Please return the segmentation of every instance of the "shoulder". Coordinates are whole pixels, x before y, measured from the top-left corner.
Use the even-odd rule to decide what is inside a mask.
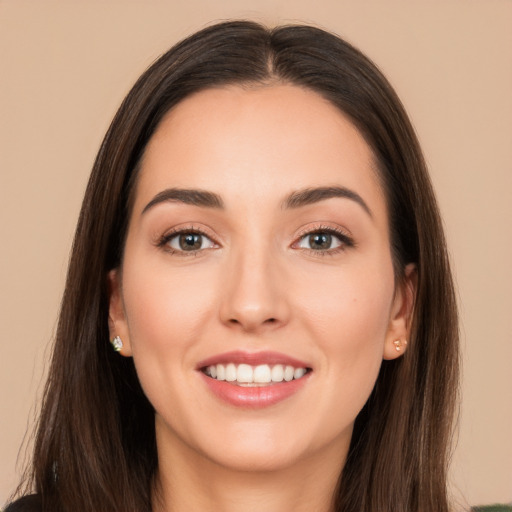
[[[40,496],[38,495],[29,495],[23,497],[8,505],[6,509],[2,512],[41,512],[42,508]]]

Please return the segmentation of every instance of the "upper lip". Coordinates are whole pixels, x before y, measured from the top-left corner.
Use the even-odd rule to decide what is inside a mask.
[[[231,351],[212,356],[204,360],[200,361],[197,365],[198,370],[212,365],[233,363],[236,364],[247,364],[252,366],[263,365],[261,364],[275,365],[279,364],[292,366],[296,368],[310,368],[310,366],[305,362],[281,353],[270,351],[253,352],[237,351]]]

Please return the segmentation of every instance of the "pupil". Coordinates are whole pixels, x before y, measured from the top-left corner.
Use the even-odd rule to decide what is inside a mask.
[[[181,235],[179,239],[179,244],[181,249],[187,251],[200,249],[201,245],[201,235],[192,233],[190,233],[185,235]]]
[[[314,249],[325,249],[330,247],[331,243],[331,238],[332,238],[330,234],[322,233],[318,234],[311,235],[310,242],[311,247]]]

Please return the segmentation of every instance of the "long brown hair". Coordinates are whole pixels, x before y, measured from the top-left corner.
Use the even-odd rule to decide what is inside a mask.
[[[373,63],[347,42],[320,29],[306,26],[286,26],[270,30],[253,22],[237,21],[218,24],[200,31],[173,47],[141,76],[120,107],[104,139],[93,168],[77,226],[49,376],[45,390],[28,485],[41,496],[44,511],[151,511],[151,487],[157,467],[153,409],[140,387],[132,360],[116,356],[109,345],[107,272],[120,264],[139,162],[147,144],[165,113],[187,96],[203,89],[230,84],[290,83],[316,91],[349,116],[365,138],[375,156],[388,204],[392,251],[396,278],[401,280],[406,263],[416,263],[418,283],[410,343],[405,356],[393,361],[384,361],[373,392],[356,421],[348,457],[334,498],[335,510],[346,512],[447,512],[446,472],[458,380],[458,329],[456,305],[443,232],[436,202],[417,138],[397,95]]]

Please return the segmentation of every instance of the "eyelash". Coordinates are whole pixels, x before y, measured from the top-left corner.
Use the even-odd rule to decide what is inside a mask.
[[[306,251],[316,256],[322,257],[329,256],[333,256],[350,248],[354,248],[356,245],[354,239],[341,229],[330,226],[321,225],[313,228],[306,228],[300,233],[297,241],[292,244],[292,248],[297,245],[308,237],[313,235],[322,234],[330,235],[335,237],[340,241],[340,246],[330,249],[322,250],[318,250],[307,248],[302,248],[302,250]]]
[[[321,257],[329,255],[334,255],[346,250],[348,248],[352,248],[356,246],[354,240],[341,229],[322,225],[312,228],[304,229],[299,235],[297,239],[290,247],[300,249]],[[182,235],[197,235],[207,238],[213,245],[218,246],[211,236],[204,231],[193,226],[188,227],[178,228],[166,233],[158,240],[156,245],[171,254],[181,256],[196,256],[202,251],[207,249],[200,249],[188,251],[175,249],[170,246],[169,242],[175,238]],[[340,241],[340,246],[331,249],[319,250],[298,247],[296,246],[308,237],[317,234],[327,234],[335,237]]]
[[[212,242],[215,246],[219,245],[212,239],[212,237],[204,231],[193,226],[187,227],[180,227],[164,234],[158,241],[156,245],[171,254],[185,257],[190,256],[197,256],[202,251],[207,249],[192,250],[188,251],[175,249],[168,244],[173,240],[173,239],[182,235],[198,235],[206,238]]]

